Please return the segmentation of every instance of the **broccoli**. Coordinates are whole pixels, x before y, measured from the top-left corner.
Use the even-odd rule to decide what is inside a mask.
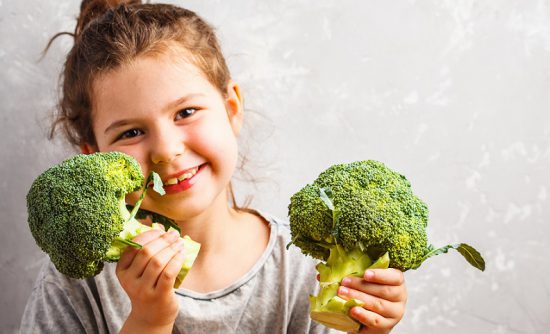
[[[367,268],[396,268],[404,271],[417,268],[429,257],[455,249],[462,254],[471,265],[483,271],[485,267],[484,260],[474,248],[464,243],[445,246],[438,248],[428,244],[426,230],[428,219],[428,209],[425,203],[412,193],[410,182],[402,175],[389,169],[382,163],[371,160],[335,165],[322,172],[314,182],[305,186],[291,197],[289,208],[289,217],[292,239],[291,243],[300,248],[303,253],[322,261],[315,267],[319,273],[320,290],[317,296],[310,296],[310,314],[312,319],[329,327],[344,331],[357,331],[361,325],[348,316],[349,309],[363,304],[358,300],[345,300],[336,295],[341,281],[345,276],[362,276]]]
[[[152,185],[157,192],[164,194],[159,174],[153,173],[145,180],[138,162],[128,155],[117,152],[87,154],[76,155],[47,170],[36,178],[27,195],[28,222],[32,234],[39,247],[47,253],[58,271],[72,278],[86,278],[96,275],[102,271],[105,262],[115,262],[119,260],[122,253],[128,246],[140,248],[132,239],[139,234],[150,229],[160,228],[160,224],[144,225],[134,218],[145,195],[147,188]],[[193,263],[201,246],[186,235],[184,239],[186,254],[186,259],[173,287],[179,287]],[[126,206],[125,195],[143,188],[141,196],[130,213]]]

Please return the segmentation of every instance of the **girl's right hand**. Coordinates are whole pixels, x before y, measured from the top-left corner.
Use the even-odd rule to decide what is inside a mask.
[[[132,307],[130,314],[123,327],[121,332],[137,333],[141,332],[154,333],[170,333],[177,315],[179,307],[173,289],[175,280],[184,262],[183,243],[179,238],[177,231],[165,232],[161,230],[152,230],[142,233],[132,240],[142,245],[142,249],[136,249],[132,247],[127,247],[117,264],[116,273],[122,287],[130,298]]]

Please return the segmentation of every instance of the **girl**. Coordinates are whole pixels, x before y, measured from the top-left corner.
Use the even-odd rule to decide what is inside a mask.
[[[311,321],[308,315],[308,297],[316,288],[314,263],[296,248],[284,249],[290,238],[286,224],[270,216],[229,204],[233,198],[230,181],[237,162],[237,140],[243,121],[243,97],[238,85],[232,81],[212,28],[193,12],[170,5],[149,5],[134,1],[92,1],[84,0],[74,35],[74,44],[65,61],[60,109],[54,127],[61,126],[71,143],[79,147],[83,153],[102,151],[119,151],[132,155],[141,165],[144,175],[154,170],[162,177],[167,195],[161,196],[149,191],[141,207],[174,219],[184,233],[202,244],[201,252],[180,289],[174,290],[172,286],[185,256],[175,234],[152,230],[133,239],[144,246],[139,250],[129,248],[117,264],[107,265],[101,274],[91,279],[75,280],[64,277],[49,262],[41,271],[23,316],[21,331],[25,333],[99,333],[110,332],[133,333],[211,333],[215,332],[262,333],[328,333],[328,329]],[[344,298],[358,298],[365,302],[364,307],[354,307],[349,314],[364,325],[360,332],[373,334],[388,333],[403,317],[406,295],[403,274],[396,269],[366,271],[364,278],[351,278],[344,281],[339,293]],[[131,204],[137,200],[137,194],[126,198]]]

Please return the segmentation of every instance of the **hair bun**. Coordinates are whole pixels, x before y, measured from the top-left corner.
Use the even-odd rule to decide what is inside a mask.
[[[88,24],[95,19],[102,16],[106,12],[111,9],[117,8],[118,6],[125,5],[135,5],[143,3],[139,0],[83,0],[80,7],[80,14],[78,18],[74,36],[77,38]]]

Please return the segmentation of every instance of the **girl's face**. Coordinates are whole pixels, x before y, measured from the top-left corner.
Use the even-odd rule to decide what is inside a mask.
[[[140,163],[144,176],[155,170],[165,183],[166,196],[161,196],[149,190],[141,206],[176,220],[183,220],[205,214],[213,208],[227,207],[227,187],[235,168],[238,154],[236,138],[242,123],[242,102],[238,86],[229,82],[226,98],[211,84],[197,67],[173,55],[139,58],[130,64],[100,77],[94,84],[94,103],[92,117],[92,124],[98,147],[84,146],[82,151],[119,151],[131,155]],[[129,202],[134,203],[139,195],[134,193],[128,196]]]

